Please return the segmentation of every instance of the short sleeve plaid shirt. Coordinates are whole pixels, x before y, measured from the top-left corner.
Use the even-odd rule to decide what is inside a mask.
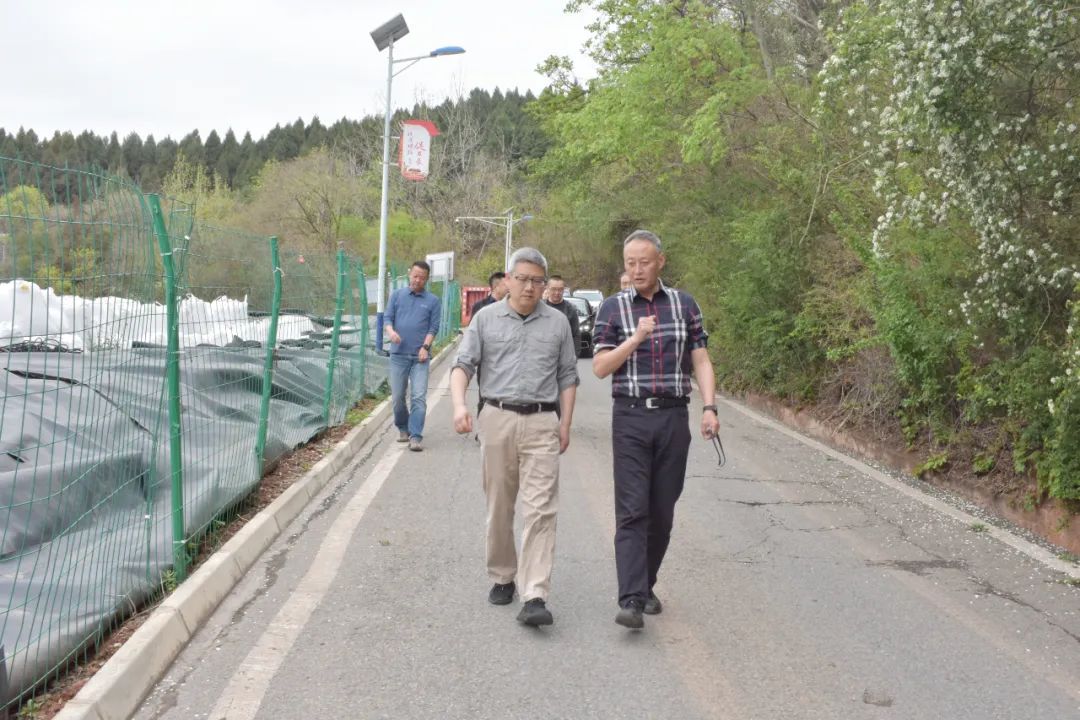
[[[656,329],[612,375],[612,396],[685,398],[691,395],[692,350],[707,346],[707,334],[704,330],[700,308],[690,294],[665,286],[661,281],[659,289],[650,302],[632,288],[605,299],[595,321],[594,350],[615,348],[633,334],[640,318],[651,315],[657,318]]]

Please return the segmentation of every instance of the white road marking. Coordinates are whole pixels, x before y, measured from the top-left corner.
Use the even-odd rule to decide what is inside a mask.
[[[364,483],[345,506],[328,531],[308,571],[265,630],[232,677],[209,716],[213,720],[251,720],[255,717],[271,681],[305,625],[329,589],[339,570],[357,526],[374,498],[406,449],[406,444],[393,442],[375,466]],[[445,372],[435,394],[429,393],[428,416],[449,388],[449,372]]]
[[[895,479],[865,463],[850,457],[822,443],[807,437],[772,419],[728,399],[721,399],[725,404],[752,419],[836,459],[887,486],[939,512],[970,526],[976,523],[983,524],[978,518],[943,501]],[[1045,548],[1023,539],[1006,530],[991,525],[986,527],[985,532],[1001,542],[1056,571],[1075,579],[1080,579],[1080,571],[1075,566],[1060,559]]]

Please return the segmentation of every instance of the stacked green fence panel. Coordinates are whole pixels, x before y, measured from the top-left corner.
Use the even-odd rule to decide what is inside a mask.
[[[302,337],[279,341],[279,345],[305,377],[312,382],[311,387],[293,386],[291,390],[311,397],[313,413],[323,427],[340,423],[344,418],[346,407],[333,397],[334,389],[341,389],[335,382],[338,345],[344,317],[343,298],[339,298],[341,277],[338,252],[310,252],[282,251],[283,280],[282,313],[292,318],[306,318],[311,328],[302,333]]]
[[[222,522],[222,511],[235,505],[251,492],[262,475],[263,459],[257,455],[265,360],[270,327],[275,272],[269,238],[196,222],[188,234],[176,236],[169,231],[174,258],[178,256],[177,275],[180,399],[182,427],[183,533],[181,539],[190,553],[193,541]]]
[[[164,279],[145,198],[131,183],[98,175],[0,158],[0,362],[3,391],[0,410],[0,685],[9,689],[0,707],[57,672],[103,638],[113,621],[152,592],[163,568],[171,562],[168,547],[155,542],[161,499],[156,489],[168,472],[167,427],[163,415],[166,317],[162,304]]]
[[[443,343],[456,336],[460,329],[461,311],[460,313],[461,291],[459,283],[444,278],[430,282],[429,289],[440,298],[441,307],[440,326],[439,332],[436,338],[436,343]]]
[[[250,493],[269,464],[329,426],[339,424],[356,401],[385,382],[388,359],[373,351],[369,283],[361,263],[340,250],[298,252],[282,241],[200,223],[194,208],[176,200],[143,194],[130,182],[89,172],[41,166],[0,157],[0,381],[4,386],[0,422],[0,709],[12,707],[99,643],[119,620],[184,577],[195,545]],[[443,337],[456,330],[460,299],[456,283],[445,284]]]

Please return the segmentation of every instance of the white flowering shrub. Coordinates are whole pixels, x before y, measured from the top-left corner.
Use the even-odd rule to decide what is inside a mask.
[[[1080,278],[1080,221],[1075,212],[1080,196],[1080,113],[1074,104],[1080,93],[1080,6],[1059,0],[882,0],[873,8],[862,2],[847,10],[833,40],[835,51],[820,76],[820,110],[841,116],[853,142],[851,157],[867,167],[883,209],[869,238],[879,268],[887,268],[901,238],[943,227],[966,226],[976,244],[970,268],[955,277],[951,302],[937,309],[967,328],[966,380],[981,401],[999,392],[998,410],[1012,418],[1023,449],[1018,468],[1031,459],[1043,477],[1067,455],[1080,449],[1052,439],[1048,379],[1072,361],[1065,346],[1069,299]],[[890,341],[899,366],[904,367],[903,349]]]
[[[1052,384],[1059,389],[1055,399],[1048,402],[1048,409],[1054,419],[1055,432],[1050,444],[1052,463],[1049,470],[1048,487],[1052,495],[1080,501],[1080,299],[1071,302],[1070,320],[1066,330],[1066,340],[1064,351],[1066,359],[1064,373],[1052,379]],[[1076,295],[1080,298],[1080,285],[1078,285]]]
[[[1080,91],[1080,43],[1077,39],[1079,9],[1064,1],[1027,0],[929,1],[884,0],[870,23],[863,8],[849,12],[850,22],[836,35],[837,53],[826,63],[821,99],[840,103],[847,109],[851,133],[860,138],[886,210],[877,220],[872,240],[876,253],[888,254],[890,233],[904,220],[918,226],[941,223],[950,213],[961,212],[979,236],[979,274],[960,307],[970,321],[996,326],[1008,337],[1024,343],[1040,327],[1031,323],[1062,309],[1069,292],[1078,280],[1076,222],[1072,214],[1080,183],[1080,117],[1073,100]]]

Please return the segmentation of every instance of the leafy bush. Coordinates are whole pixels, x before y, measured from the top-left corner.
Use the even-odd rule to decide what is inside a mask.
[[[730,242],[721,253],[716,268],[719,273],[720,294],[715,318],[717,339],[721,348],[718,354],[721,373],[738,383],[753,388],[804,399],[813,395],[814,369],[823,354],[805,335],[797,332],[802,296],[810,281],[806,275],[804,249],[790,237],[791,223],[782,209],[766,209],[747,213],[732,223]]]

